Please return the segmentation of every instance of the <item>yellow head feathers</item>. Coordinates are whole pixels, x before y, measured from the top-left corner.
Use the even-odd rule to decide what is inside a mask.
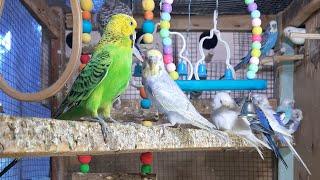
[[[109,23],[108,22],[105,28],[105,32],[107,32],[115,35],[124,36],[129,36],[134,34],[135,32],[135,28],[137,27],[137,23],[133,17],[123,14],[116,14],[111,17]]]

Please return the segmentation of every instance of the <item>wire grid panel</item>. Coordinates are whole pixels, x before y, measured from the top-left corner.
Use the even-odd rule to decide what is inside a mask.
[[[276,161],[273,157],[271,151],[264,152],[265,160],[262,160],[256,151],[251,152],[247,151],[242,152],[238,151],[228,151],[224,152],[208,151],[199,151],[195,152],[161,152],[153,153],[152,173],[156,174],[158,180],[273,180],[276,170]],[[136,153],[132,154],[111,155],[105,156],[95,156],[91,162],[92,168],[92,172],[117,173],[139,173],[141,165],[139,158],[141,154]],[[102,161],[107,166],[101,167],[102,166],[97,167],[93,164],[101,164]]]
[[[220,34],[224,40],[229,44],[231,52],[231,65],[235,66],[248,53],[251,42],[250,33],[242,32],[224,32]],[[226,67],[225,63],[226,57],[226,51],[222,43],[218,43],[217,47],[212,50],[204,50],[204,53],[207,54],[212,51],[214,55],[210,63],[206,63],[208,76],[207,79],[219,79],[225,72]],[[200,36],[202,32],[181,32],[186,37],[187,45],[186,55],[194,66],[200,58],[201,58],[198,45]],[[251,92],[256,93],[264,94],[268,96],[268,98],[274,98],[274,75],[273,68],[269,66],[269,69],[265,70],[260,70],[258,74],[257,78],[267,80],[268,84],[267,90],[255,91]],[[174,35],[173,40],[173,53],[175,57],[175,63],[177,64],[179,60],[178,54],[182,47],[182,39]],[[122,97],[122,99],[127,99],[131,100],[140,98],[139,93],[135,88],[129,87],[125,94]],[[198,98],[205,99],[212,99],[216,93],[215,91],[206,91]],[[245,96],[249,91],[232,91],[231,94],[233,98],[241,98]],[[245,79],[246,69],[242,69],[236,72],[237,79]],[[158,37],[158,35],[156,35],[155,41],[157,49],[161,49],[161,41]],[[141,83],[141,78],[133,77],[133,81],[137,83]],[[135,64],[134,63],[133,70],[134,71]]]
[[[24,92],[35,92],[40,90],[43,86],[47,86],[48,79],[41,77],[48,77],[49,67],[49,41],[43,32],[41,27],[19,0],[11,0],[5,2],[3,13],[0,20],[0,34],[1,38],[0,49],[0,72],[9,85],[18,90]],[[26,159],[23,159],[0,179],[20,179],[24,177],[29,177],[25,179],[33,179],[43,175],[49,176],[49,158],[30,158]],[[40,103],[32,103],[19,101],[7,96],[1,90],[0,95],[0,101],[3,106],[5,114],[20,116],[45,117],[50,117],[50,109],[44,106]],[[10,163],[12,159],[6,158],[0,160],[0,164],[1,170],[8,164]],[[30,170],[25,170],[28,166]]]

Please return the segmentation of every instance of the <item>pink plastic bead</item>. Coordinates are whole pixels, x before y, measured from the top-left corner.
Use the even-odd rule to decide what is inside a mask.
[[[251,64],[259,65],[259,58],[255,57],[251,57],[250,61],[250,65]]]
[[[167,71],[170,72],[177,70],[176,69],[176,67],[174,63],[170,63],[166,65]]]
[[[257,27],[257,26],[261,26],[261,22],[262,23],[260,18],[254,18],[252,21],[252,26]]]
[[[261,35],[253,35],[252,37],[252,41],[256,41],[261,42],[262,40],[262,39]]]
[[[168,64],[173,62],[173,56],[170,54],[166,55],[163,55],[163,60],[165,64]]]

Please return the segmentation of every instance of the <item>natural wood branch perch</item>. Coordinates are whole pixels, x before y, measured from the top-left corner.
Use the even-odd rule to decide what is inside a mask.
[[[104,143],[101,131],[101,127],[98,123],[82,121],[69,121],[35,118],[28,118],[16,117],[4,115],[0,115],[0,157],[38,156],[53,156],[72,155],[87,154],[94,155],[99,154],[122,153],[153,151],[194,150],[211,150],[238,149],[249,148],[248,144],[244,142],[242,138],[230,135],[230,139],[226,142],[219,137],[214,135],[208,131],[195,129],[168,128],[158,127],[145,127],[139,124],[130,123],[126,124],[110,123],[109,126],[108,140],[107,144]]]
[[[283,55],[279,56],[273,56],[265,57],[265,58],[261,60],[261,64],[264,65],[266,65],[274,62],[278,63],[283,62],[295,61],[302,60],[304,59],[304,55],[295,55],[291,56],[287,55]]]

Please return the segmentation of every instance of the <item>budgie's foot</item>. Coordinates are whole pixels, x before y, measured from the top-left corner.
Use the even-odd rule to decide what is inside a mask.
[[[97,120],[101,126],[102,133],[105,143],[107,143],[107,132],[108,132],[107,128],[107,124],[103,118],[97,117]]]
[[[121,123],[111,117],[108,117],[107,120],[113,123]]]
[[[165,124],[156,125],[159,127],[164,127],[162,128],[169,127],[175,127],[176,124],[169,123],[165,123]]]

